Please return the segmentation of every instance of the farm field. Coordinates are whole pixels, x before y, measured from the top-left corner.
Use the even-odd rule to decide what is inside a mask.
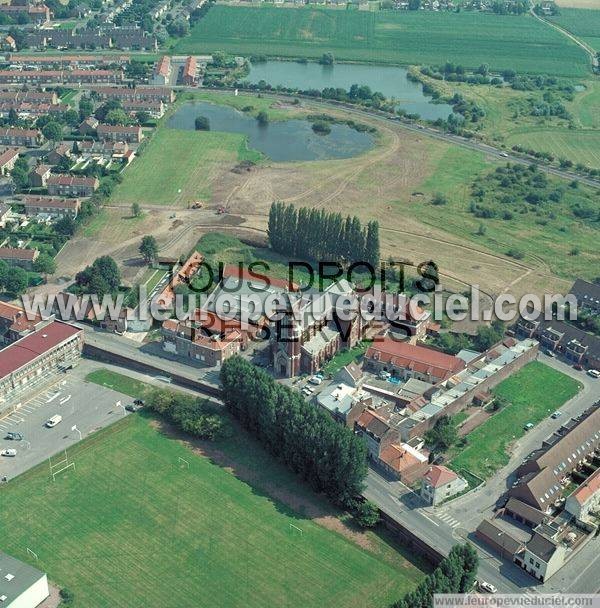
[[[126,169],[123,182],[117,187],[111,199],[111,204],[122,205],[130,205],[135,202],[157,205],[167,205],[185,207],[198,200],[208,200],[211,196],[213,182],[230,166],[241,160],[249,158],[258,158],[258,154],[247,149],[245,137],[238,134],[209,132],[189,131],[167,128],[163,125],[159,127],[139,158]]]
[[[545,73],[564,76],[582,76],[589,72],[585,52],[555,30],[528,16],[519,17],[492,15],[473,12],[443,13],[408,11],[346,11],[308,8],[294,9],[219,6],[214,7],[192,29],[190,36],[177,43],[173,51],[180,54],[208,52],[218,50],[239,54],[264,54],[272,56],[318,58],[325,52],[332,52],[337,60],[406,64],[440,63],[451,61],[471,68],[487,62],[493,69],[514,69],[520,72]]]
[[[576,36],[584,41],[597,51],[600,51],[600,5],[596,2],[593,7],[591,4],[587,7],[575,8],[561,8],[559,15],[548,17],[549,20],[553,21]]]
[[[480,426],[467,435],[467,447],[454,448],[455,454],[450,461],[450,466],[456,470],[465,469],[485,479],[509,462],[509,445],[524,434],[523,426],[529,422],[536,424],[558,409],[578,392],[580,385],[576,380],[537,361],[533,361],[513,375],[500,383],[492,392],[497,396],[503,397],[510,403]],[[548,391],[548,386],[552,386],[552,392]]]
[[[78,444],[69,454],[77,468],[50,481],[46,463],[16,479],[0,493],[0,525],[4,551],[28,562],[27,546],[39,556],[35,565],[47,572],[50,579],[74,592],[76,608],[102,607],[131,608],[239,606],[342,607],[354,605],[384,608],[417,583],[425,573],[398,553],[384,538],[371,533],[348,532],[346,536],[318,523],[308,513],[309,508],[324,509],[324,519],[344,525],[323,506],[313,507],[319,500],[267,456],[253,441],[243,435],[219,444],[214,449],[214,458],[228,461],[224,467],[202,454],[203,446],[197,443],[194,448],[161,432],[150,418],[134,414]],[[270,497],[270,491],[279,492],[308,511],[304,515]]]

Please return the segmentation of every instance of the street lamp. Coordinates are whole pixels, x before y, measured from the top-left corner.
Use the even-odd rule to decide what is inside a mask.
[[[74,431],[78,433],[80,441],[82,440],[82,434],[80,430],[78,429],[76,425],[74,425],[71,427],[71,431]]]
[[[118,407],[121,407],[123,411],[123,415],[126,415],[126,410],[124,406],[123,406],[121,401],[119,400],[114,404]]]

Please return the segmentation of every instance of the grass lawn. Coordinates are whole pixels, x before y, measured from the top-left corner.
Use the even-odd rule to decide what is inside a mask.
[[[335,374],[343,367],[355,361],[365,353],[371,341],[363,341],[352,348],[346,349],[341,351],[328,362],[326,364],[322,370],[327,374]]]
[[[456,470],[465,469],[483,478],[488,478],[497,470],[509,462],[509,445],[525,434],[524,425],[530,422],[536,424],[558,409],[578,392],[580,385],[576,380],[539,362],[535,361],[530,363],[516,373],[499,384],[492,392],[506,399],[511,403],[466,436],[468,443],[466,448],[456,448],[449,465]]]
[[[211,194],[212,183],[228,165],[244,159],[258,160],[258,153],[248,150],[246,137],[240,134],[205,131],[191,131],[171,129],[163,125],[159,127],[142,153],[123,173],[124,180],[116,189],[110,201],[116,204],[131,204],[136,201],[142,204],[169,205],[180,205],[184,207],[197,200],[207,200]]]
[[[161,269],[149,269],[149,276],[144,276],[143,282],[146,286],[148,294],[151,294],[154,289],[159,283],[162,279],[166,273],[166,271]]]
[[[597,51],[600,51],[600,5],[596,5],[593,11],[591,5],[589,9],[583,8],[560,8],[560,14],[548,18],[553,21],[579,38],[583,39],[584,41]]]
[[[597,192],[582,186],[576,190],[566,187],[566,181],[550,178],[551,181],[565,190],[564,200],[547,208],[555,214],[540,218],[534,213],[515,215],[511,221],[499,218],[485,219],[479,218],[469,211],[472,179],[494,168],[494,164],[488,162],[482,153],[457,147],[448,147],[446,151],[431,167],[432,175],[419,187],[426,195],[415,212],[421,221],[434,227],[444,226],[446,231],[504,255],[511,249],[516,249],[524,253],[524,262],[539,266],[540,262],[549,266],[556,275],[571,279],[577,276],[584,276],[591,279],[595,276],[594,271],[600,261],[600,253],[598,249],[599,227],[596,222],[575,218],[570,211],[570,207],[582,198],[581,192],[591,193],[593,200],[597,200]],[[434,193],[445,194],[449,202],[442,206],[434,206],[429,202]],[[578,246],[578,255],[570,255],[574,246]],[[479,234],[479,228],[483,224],[486,234]]]
[[[296,479],[273,461],[245,434],[218,444],[218,456],[231,459],[231,469],[193,452],[189,446],[164,434],[146,417],[134,414],[76,445],[69,453],[77,468],[50,481],[46,462],[3,487],[0,520],[4,551],[28,562],[27,546],[36,552],[39,558],[35,565],[48,573],[50,579],[74,592],[76,607],[152,608],[171,606],[180,608],[294,606],[305,607],[387,606],[420,580],[424,572],[401,555],[383,538],[369,532],[367,549],[272,499],[264,487],[275,487],[288,494],[311,495]],[[103,378],[121,389],[135,386],[104,372]],[[251,484],[240,479],[246,470],[255,476]]]
[[[318,58],[325,52],[332,52],[337,60],[406,64],[443,63],[448,60],[471,68],[487,62],[493,69],[514,69],[520,72],[545,73],[566,76],[581,76],[589,72],[587,57],[584,51],[554,29],[528,16],[517,17],[468,12],[457,13],[418,11],[350,11],[315,8],[235,7],[217,5],[192,28],[191,35],[179,41],[173,50],[178,54],[198,53],[220,50],[236,54],[264,54],[272,56]]]

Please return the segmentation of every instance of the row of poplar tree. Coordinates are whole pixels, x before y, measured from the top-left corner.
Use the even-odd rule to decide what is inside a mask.
[[[278,383],[267,373],[239,356],[233,356],[224,362],[221,369],[221,378],[225,405],[250,433],[257,437],[265,448],[308,482],[318,492],[323,492],[336,504],[350,506],[362,490],[367,470],[366,448],[364,442],[349,429],[337,423],[323,411],[308,403],[298,392]]]
[[[377,221],[371,221],[364,227],[356,216],[343,217],[340,213],[327,212],[322,209],[302,208],[297,209],[291,204],[287,205],[281,202],[273,202],[270,209],[268,225],[268,235],[271,248],[284,255],[303,259],[324,261],[341,260],[349,264],[360,262],[369,263],[374,269],[378,266],[380,258],[379,225]]]

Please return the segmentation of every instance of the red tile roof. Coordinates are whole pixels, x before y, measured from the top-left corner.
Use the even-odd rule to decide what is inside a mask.
[[[600,469],[597,469],[578,489],[573,492],[571,496],[581,505],[585,504],[590,498],[600,490]]]
[[[37,130],[27,129],[18,128],[14,127],[12,128],[0,128],[0,136],[7,137],[5,136],[18,137],[30,137],[35,138],[41,133]]]
[[[196,76],[197,66],[197,60],[195,56],[189,56],[186,60],[183,70],[183,75],[188,77],[193,78]]]
[[[80,205],[79,199],[54,197],[34,196],[25,196],[21,201],[25,208],[32,207],[45,207],[59,209],[78,209]]]
[[[223,269],[223,278],[233,277],[238,278],[244,281],[248,281],[257,284],[265,285],[265,290],[267,286],[267,281],[271,286],[291,291],[297,291],[300,287],[295,283],[280,279],[266,276],[259,270],[254,271],[254,276],[247,270],[237,265],[226,265]],[[261,276],[267,277],[265,278],[261,278]]]
[[[438,465],[433,465],[424,476],[424,479],[428,481],[430,485],[436,488],[447,484],[458,478],[458,475],[453,471],[444,466]]]
[[[57,321],[55,321],[41,329],[17,341],[0,352],[0,379],[16,371],[63,342],[81,332],[82,330],[71,325]]]
[[[19,149],[6,149],[0,156],[0,167],[3,167],[17,156],[19,155]]]
[[[141,127],[137,126],[129,126],[115,125],[99,124],[97,127],[98,136],[104,133],[141,133]]]
[[[22,260],[33,261],[37,255],[38,251],[37,249],[23,249],[8,247],[0,247],[0,259],[13,259]]]
[[[171,61],[169,56],[165,55],[158,62],[156,66],[155,74],[160,76],[167,77],[169,73],[171,65]]]
[[[59,175],[53,175],[48,178],[48,185],[77,186],[88,186],[95,187],[98,183],[98,179],[93,177],[73,176],[61,174]]]
[[[422,464],[427,461],[427,457],[425,455],[421,460],[416,456],[406,449],[400,446],[393,444],[381,450],[379,458],[391,468],[397,472],[401,473],[412,467]]]
[[[33,329],[34,325],[42,320],[41,316],[37,315],[31,320],[28,319],[23,308],[4,302],[0,302],[0,318],[4,319],[11,322],[10,329],[20,332],[29,329]]]
[[[386,337],[380,340],[376,340],[368,350],[366,354],[367,358],[390,364],[399,368],[410,369],[422,374],[426,374],[445,379],[466,367],[465,362],[457,357],[428,348],[394,340],[390,337]]]

